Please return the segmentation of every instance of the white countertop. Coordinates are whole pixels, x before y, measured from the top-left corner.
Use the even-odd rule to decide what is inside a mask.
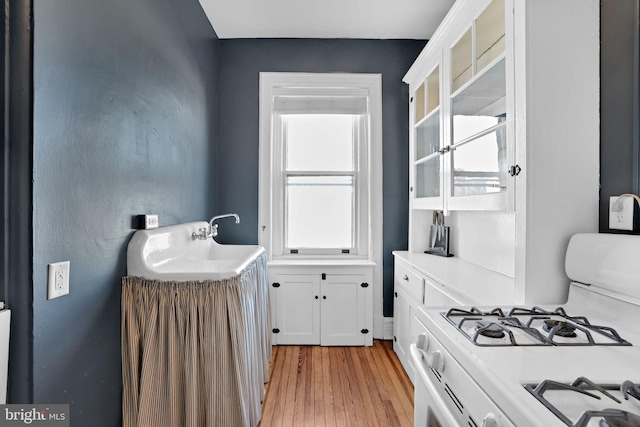
[[[514,278],[485,268],[456,257],[443,257],[421,253],[414,253],[406,251],[393,251],[393,255],[411,264],[416,270],[476,305],[491,305],[514,304],[514,291],[515,283]]]

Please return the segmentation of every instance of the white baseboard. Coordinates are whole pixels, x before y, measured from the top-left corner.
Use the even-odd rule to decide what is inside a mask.
[[[389,340],[393,340],[393,317],[374,316],[374,339]]]
[[[393,317],[384,317],[383,320],[383,338],[381,339],[388,340],[392,340],[393,338],[393,334],[394,326],[393,328],[394,321]]]

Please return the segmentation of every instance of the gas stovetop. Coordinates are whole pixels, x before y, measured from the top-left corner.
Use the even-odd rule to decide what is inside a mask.
[[[637,322],[640,317],[640,281],[637,271],[640,260],[640,236],[585,234],[572,237],[566,256],[566,271],[570,281],[567,301],[561,305],[536,305],[505,307],[488,306],[470,307],[418,307],[416,314],[432,342],[431,346],[423,345],[422,349],[431,371],[435,369],[440,376],[436,383],[442,383],[449,390],[466,390],[470,379],[481,389],[482,397],[465,396],[470,415],[477,419],[483,419],[495,405],[509,422],[504,424],[523,427],[554,426],[591,427],[640,426],[640,329]],[[449,394],[444,393],[442,399],[446,404]]]
[[[586,316],[576,316],[568,315],[563,307],[559,307],[552,311],[535,306],[531,308],[514,307],[507,310],[500,308],[483,311],[475,307],[468,309],[452,308],[441,315],[474,344],[480,346],[553,346],[632,345],[628,341],[621,337],[616,330],[609,326],[593,325]]]
[[[546,380],[538,384],[526,384],[525,388],[540,402],[568,426],[577,427],[587,427],[591,425],[597,425],[601,427],[625,427],[640,426],[640,385],[628,380],[618,384],[596,384],[583,376],[570,383],[566,383],[550,380]]]

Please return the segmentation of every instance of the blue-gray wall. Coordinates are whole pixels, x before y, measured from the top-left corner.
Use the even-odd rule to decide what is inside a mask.
[[[638,193],[639,187],[638,165],[639,161],[638,152],[638,71],[638,0],[602,0],[601,7],[601,151],[600,232],[609,232],[608,219],[609,197],[625,193]],[[640,214],[636,218],[636,231],[632,234],[640,234]]]
[[[204,219],[217,210],[215,140],[219,52],[217,37],[197,0],[34,0],[33,237],[33,401],[43,403],[71,403],[72,426],[121,425],[120,279],[126,272],[126,246],[132,234],[132,219],[136,214],[157,213],[162,225]],[[70,295],[47,301],[47,263],[70,260]]]
[[[259,141],[259,72],[326,72],[381,73],[383,92],[383,164],[384,182],[383,187],[384,315],[392,316],[393,268],[392,249],[407,249],[408,218],[408,88],[402,81],[403,76],[424,46],[426,41],[401,40],[243,39],[221,40],[220,90],[219,141],[217,148],[219,158],[218,173],[219,212],[237,212],[242,219],[242,224],[225,226],[220,232],[221,239],[238,243],[255,244],[258,239],[258,163]]]

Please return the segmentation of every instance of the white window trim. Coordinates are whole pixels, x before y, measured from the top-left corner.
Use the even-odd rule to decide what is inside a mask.
[[[308,259],[321,259],[334,258],[342,261],[349,258],[358,259],[367,259],[381,266],[382,262],[382,93],[382,78],[380,74],[265,73],[260,73],[260,114],[259,205],[259,244],[266,248],[269,260],[293,258],[284,254],[274,255],[274,247],[277,237],[273,234],[276,229],[272,221],[282,219],[273,217],[275,196],[270,185],[275,156],[281,154],[272,151],[271,139],[273,134],[272,103],[276,92],[281,95],[283,87],[325,88],[329,87],[340,89],[366,90],[369,98],[369,149],[367,162],[368,168],[367,205],[360,214],[369,214],[366,241],[367,250],[357,255],[311,255],[307,256],[300,254],[294,256],[295,260]]]

